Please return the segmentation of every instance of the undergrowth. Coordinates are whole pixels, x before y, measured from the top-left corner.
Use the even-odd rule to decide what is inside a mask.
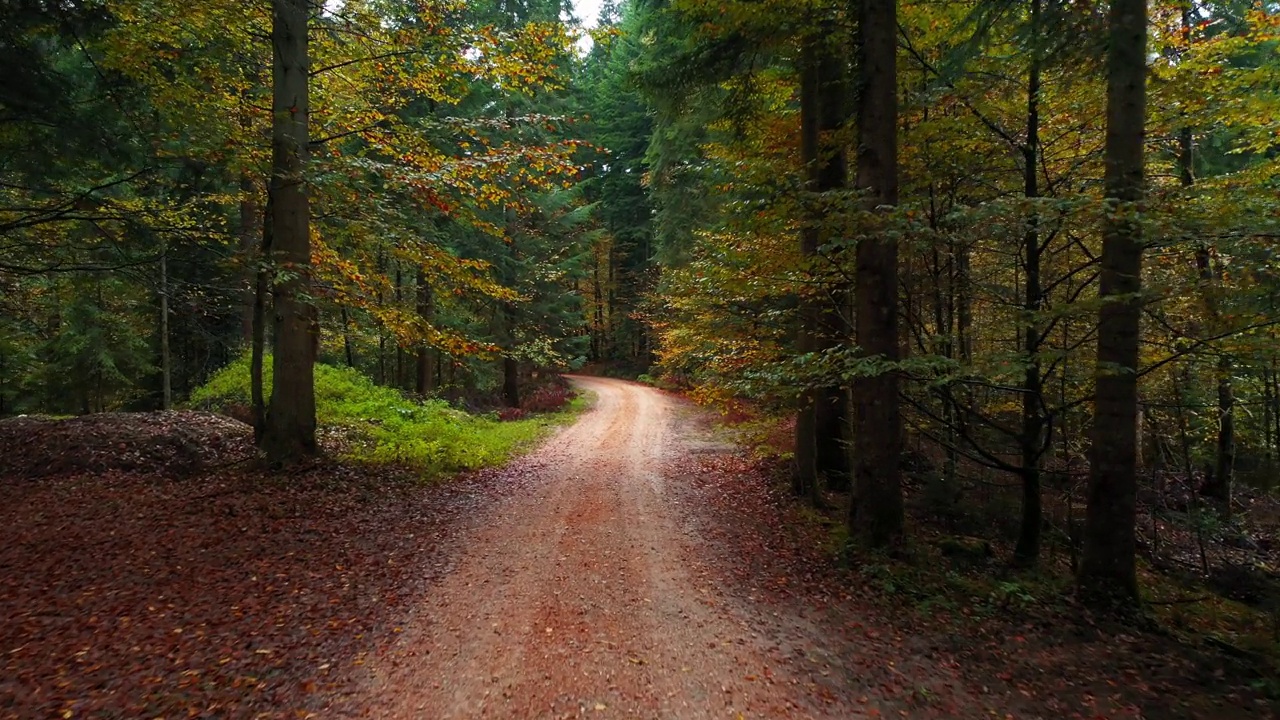
[[[395,389],[380,386],[354,369],[319,364],[315,366],[317,421],[323,427],[336,428],[344,432],[346,459],[362,463],[402,465],[414,469],[427,480],[455,472],[501,464],[542,438],[551,427],[565,423],[585,407],[586,399],[574,396],[556,412],[524,415],[506,422],[495,413],[474,416],[451,406],[443,400],[410,401]],[[249,360],[246,355],[213,375],[207,383],[192,394],[190,403],[193,407],[238,415],[250,406]],[[270,395],[272,378],[270,360],[264,363],[264,392]]]

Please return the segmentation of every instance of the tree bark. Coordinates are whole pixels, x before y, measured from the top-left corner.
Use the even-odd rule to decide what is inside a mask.
[[[1269,474],[1273,470],[1276,440],[1272,431],[1272,418],[1275,401],[1272,389],[1272,379],[1269,367],[1264,366],[1262,370],[1263,386],[1263,444],[1265,467]]]
[[[340,318],[342,325],[344,352],[345,360],[348,368],[352,368],[356,367],[354,348],[350,332],[351,324],[348,310],[344,305],[340,311]]]
[[[398,337],[395,352],[395,375],[392,385],[396,388],[402,390],[406,388],[406,352]],[[395,264],[394,287],[394,301],[398,310],[402,310],[404,305],[403,274],[399,260]]]
[[[603,359],[604,311],[604,304],[601,281],[601,264],[603,255],[597,243],[593,253],[593,318],[591,334],[591,360],[598,361]]]
[[[419,346],[417,357],[416,390],[419,395],[425,395],[434,390],[435,372],[431,347],[424,343]],[[416,280],[417,308],[419,318],[425,323],[430,325],[434,318],[434,296],[432,289],[427,280],[425,271],[419,267]]]
[[[260,235],[258,224],[260,220],[260,209],[255,195],[256,187],[248,172],[242,172],[240,177],[239,230],[241,252],[246,261],[245,284],[241,322],[242,341],[247,344],[251,344],[253,340],[254,315],[256,297],[255,286],[257,275],[257,255],[255,251]]]
[[[820,76],[815,45],[821,39],[805,38],[800,61],[800,102],[801,158],[805,180],[804,187],[807,192],[814,192],[816,183],[816,167],[820,150]],[[817,406],[822,396],[821,389],[806,385],[798,398],[792,490],[796,496],[808,496],[814,501],[818,500],[817,432]],[[799,325],[795,350],[801,356],[813,355],[819,348],[820,308],[812,287],[804,289],[799,306]],[[810,263],[817,254],[819,245],[818,219],[808,212],[800,232],[800,255]]]
[[[516,344],[516,328],[518,316],[518,310],[514,303],[503,302],[500,311],[504,337],[505,351],[502,360],[502,370],[503,374],[502,393],[503,400],[506,406],[512,408],[519,408],[521,404],[520,383],[520,364],[518,358],[513,354]]]
[[[618,258],[617,243],[611,239],[608,245],[607,283],[605,289],[605,297],[607,305],[605,316],[607,329],[604,338],[605,342],[602,351],[607,357],[614,358],[618,357],[618,345],[617,330],[620,324],[617,319],[618,306],[617,299],[617,290],[618,282],[617,278]]]
[[[884,546],[897,542],[903,533],[904,515],[900,470],[902,439],[897,370],[892,368],[873,375],[857,377],[852,384],[854,502],[851,506],[851,530],[870,546]],[[859,69],[857,186],[868,191],[872,208],[892,208],[898,204],[897,124],[897,15],[896,0],[861,0],[859,7],[858,65]],[[898,246],[891,233],[864,238],[857,246],[855,295],[856,339],[862,355],[895,364],[900,355],[898,332]]]
[[[271,198],[273,189],[269,187],[263,219],[261,240],[255,263],[255,283],[251,339],[251,359],[250,372],[252,412],[256,442],[260,444],[266,429],[267,413],[264,386],[264,367],[266,339],[266,314],[267,300],[270,290],[270,268],[273,240],[273,224],[272,217],[274,206]]]
[[[520,363],[515,353],[518,342],[517,329],[519,318],[519,309],[514,302],[502,302],[499,307],[500,323],[504,348],[502,363],[503,380],[502,389],[503,400],[507,407],[516,408],[521,407],[520,386]],[[521,259],[517,242],[519,234],[518,217],[514,209],[508,205],[503,212],[505,220],[505,230],[508,240],[509,264],[503,272],[503,278],[505,286],[515,289],[518,278],[517,262]],[[612,249],[610,253],[609,279],[610,287],[613,283],[612,271]],[[613,308],[613,295],[610,289],[608,297],[610,308]],[[511,111],[509,107],[506,114],[511,118]]]
[[[848,181],[847,161],[839,133],[847,121],[847,82],[844,60],[834,51],[833,40],[838,33],[835,22],[827,21],[822,25],[822,37],[817,58],[819,111],[818,120],[818,161],[812,169],[815,190],[824,195],[845,189]],[[831,490],[843,490],[849,488],[848,439],[848,409],[845,391],[836,383],[819,390],[815,414],[816,470]],[[852,335],[849,301],[850,289],[845,278],[838,277],[828,284],[826,295],[821,298],[819,348],[824,350],[846,344]],[[824,220],[830,201],[824,197],[816,223],[818,247],[828,241],[831,232]],[[842,252],[838,247],[831,252],[837,262]]]
[[[1235,439],[1234,407],[1235,403],[1233,383],[1234,363],[1229,355],[1221,353],[1215,362],[1215,372],[1217,396],[1217,432],[1213,472],[1206,480],[1202,493],[1213,500],[1224,515],[1230,515],[1234,471]],[[1219,304],[1223,282],[1221,265],[1213,259],[1211,250],[1207,244],[1202,244],[1197,251],[1197,262],[1210,330],[1209,336],[1223,331],[1223,326]],[[1185,142],[1190,143],[1189,137]]]
[[[848,438],[848,405],[845,391],[839,385],[821,388],[815,410],[816,446],[815,459],[818,475],[824,478],[828,489],[834,491],[845,491],[850,488]]]
[[[505,356],[503,360],[503,400],[507,407],[518,409],[521,405],[519,376],[519,363],[517,359],[511,356]]]
[[[1019,538],[1015,550],[1015,562],[1025,567],[1034,565],[1038,560],[1042,527],[1041,460],[1044,449],[1043,380],[1039,354],[1041,339],[1040,311],[1042,306],[1041,250],[1038,213],[1033,209],[1029,212],[1023,243],[1023,253],[1025,262],[1023,350],[1025,366],[1021,396],[1022,423],[1019,441],[1021,477],[1023,492]],[[1040,0],[1031,0],[1030,18],[1031,46],[1027,91],[1026,140],[1023,146],[1024,195],[1029,201],[1039,197],[1037,167],[1039,147],[1039,97],[1041,84],[1040,41]]]
[[[1083,550],[1077,581],[1080,599],[1097,610],[1130,611],[1139,605],[1135,560],[1136,545],[1137,375],[1141,306],[1142,231],[1139,214],[1144,193],[1147,15],[1146,0],[1112,0],[1110,11],[1110,40],[1108,49],[1107,126],[1105,150],[1105,179],[1106,197],[1101,265],[1094,424]]]
[[[162,410],[172,410],[172,361],[170,343],[170,323],[169,280],[167,258],[167,245],[161,250],[160,265],[160,303],[161,307],[160,330],[162,390]]]
[[[842,64],[831,47],[836,30],[834,23],[826,19],[818,24],[817,34],[806,39],[801,60],[801,95],[802,157],[805,167],[805,183],[812,205],[800,234],[801,255],[813,262],[830,233],[825,226],[829,193],[846,187],[847,171],[844,153],[834,136],[844,123],[845,87]],[[821,504],[819,478],[824,477],[835,490],[847,486],[848,464],[845,443],[847,413],[843,390],[837,385],[807,388],[801,397],[798,411],[795,492],[806,494],[814,505]],[[801,325],[797,345],[801,354],[818,353],[848,340],[846,309],[848,289],[843,281],[829,283],[812,271],[809,277],[814,286],[801,300]]]
[[[1219,355],[1216,366],[1218,425],[1214,471],[1203,490],[1204,494],[1215,501],[1224,515],[1230,515],[1234,467],[1235,443],[1233,365],[1232,358],[1224,353]],[[1212,335],[1222,331],[1220,301],[1223,278],[1220,264],[1215,264],[1211,246],[1204,241],[1197,247],[1196,260]],[[1194,162],[1195,154],[1195,141],[1193,127],[1185,126],[1179,132],[1179,157],[1180,183],[1185,188],[1191,188],[1195,182]],[[1184,5],[1181,15],[1184,50],[1190,50],[1192,34],[1191,6]]]
[[[273,464],[289,463],[317,452],[314,374],[317,334],[317,314],[310,298],[310,229],[306,171],[308,159],[309,71],[308,24],[310,5],[306,0],[273,0],[272,44],[273,48],[273,191],[272,195],[273,255],[277,265],[274,298],[273,385],[261,447]]]

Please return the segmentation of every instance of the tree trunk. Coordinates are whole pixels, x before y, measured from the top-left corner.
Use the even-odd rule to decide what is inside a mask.
[[[1264,457],[1266,469],[1269,475],[1274,472],[1276,453],[1277,437],[1273,430],[1273,418],[1276,408],[1276,395],[1274,391],[1274,376],[1270,366],[1263,366],[1263,414],[1264,436]]]
[[[255,436],[255,442],[261,443],[265,432],[267,415],[264,386],[264,367],[266,339],[266,310],[270,284],[270,268],[273,245],[272,218],[274,207],[272,196],[273,189],[269,187],[263,220],[261,241],[255,264],[255,282],[251,342],[251,399]]]
[[[347,367],[352,368],[356,367],[354,349],[350,329],[351,325],[348,309],[344,305],[340,311],[340,318],[342,325],[344,352],[345,359]]]
[[[805,175],[805,190],[811,193],[815,190],[818,158],[820,150],[820,72],[814,45],[822,39],[808,38],[802,51],[800,73],[801,158]],[[808,495],[814,500],[818,499],[817,432],[817,407],[822,397],[821,388],[805,386],[798,398],[792,490],[798,496]],[[819,348],[819,327],[821,311],[813,287],[804,289],[799,306],[799,325],[796,351],[801,356],[813,355]],[[808,212],[800,232],[800,248],[802,257],[811,262],[818,252],[819,241],[818,217]]]
[[[849,476],[848,425],[848,405],[845,391],[840,386],[829,386],[820,390],[815,415],[815,458],[818,474],[824,478],[828,489],[834,491],[847,491],[850,487]]]
[[[161,314],[160,323],[160,337],[162,388],[162,410],[172,410],[172,363],[170,343],[170,325],[169,280],[167,258],[167,245],[161,250],[160,265],[160,278],[161,282],[160,295]]]
[[[1216,368],[1218,411],[1218,428],[1214,472],[1204,488],[1204,494],[1215,501],[1224,515],[1230,515],[1235,453],[1233,366],[1231,358],[1224,353],[1219,356]],[[1222,330],[1220,301],[1223,278],[1220,264],[1215,265],[1210,244],[1201,242],[1197,250],[1196,257],[1211,335]],[[1185,126],[1179,132],[1179,165],[1181,186],[1191,188],[1195,182],[1194,163],[1195,147],[1193,127]],[[1181,18],[1186,50],[1190,50],[1192,31],[1191,7],[1183,6]]]
[[[517,343],[517,325],[519,317],[519,309],[514,302],[502,302],[499,309],[503,343],[505,352],[502,361],[503,382],[502,387],[503,402],[509,407],[518,409],[521,405],[520,390],[519,361],[515,354]],[[518,276],[517,264],[520,258],[517,242],[518,236],[518,216],[511,206],[504,207],[505,230],[509,243],[509,264],[503,272],[504,285],[509,288],[516,288]],[[609,282],[611,287],[613,282],[612,272],[612,249],[610,253]],[[608,296],[610,309],[614,306],[611,288]],[[506,113],[511,117],[511,108]]]
[[[378,361],[377,384],[384,386],[388,385],[387,378],[386,341],[386,333],[380,330],[378,344]]]
[[[1235,454],[1234,395],[1232,383],[1233,365],[1229,357],[1223,354],[1219,359],[1217,367],[1217,392],[1219,419],[1219,426],[1216,451],[1215,482],[1208,495],[1218,503],[1220,511],[1226,516],[1230,516],[1231,512]]]
[[[1234,467],[1235,444],[1234,411],[1235,402],[1233,384],[1234,365],[1230,356],[1223,353],[1216,359],[1215,374],[1217,385],[1217,429],[1215,456],[1212,475],[1208,477],[1202,490],[1203,494],[1213,500],[1224,514],[1230,514]],[[1219,303],[1223,282],[1221,265],[1213,259],[1209,245],[1202,244],[1196,252],[1197,262],[1208,320],[1209,336],[1222,331],[1222,324]],[[1190,140],[1188,136],[1183,142],[1189,144]]]
[[[602,355],[604,326],[604,309],[600,267],[603,253],[600,252],[598,243],[594,254],[593,273],[593,317],[591,335],[591,359],[596,362],[603,359]]]
[[[1094,608],[1115,611],[1133,610],[1139,603],[1135,561],[1136,544],[1137,372],[1141,310],[1142,231],[1138,211],[1144,195],[1144,166],[1147,12],[1146,0],[1112,0],[1110,10],[1105,167],[1106,206],[1103,227],[1097,357],[1094,424],[1083,550],[1077,581],[1081,600]]]
[[[903,535],[904,513],[900,474],[902,440],[897,370],[891,369],[874,375],[856,378],[852,384],[853,422],[853,466],[855,499],[851,507],[851,529],[870,546],[884,546],[895,542]],[[897,41],[896,0],[861,0],[859,7],[859,67],[857,186],[869,191],[869,203],[876,208],[898,205],[896,61]],[[892,234],[884,233],[863,239],[857,246],[855,291],[856,339],[863,356],[893,363],[899,359],[898,316],[898,246]]]
[[[825,217],[831,201],[825,195],[847,187],[847,163],[843,147],[837,135],[847,120],[846,105],[847,85],[844,60],[831,49],[832,38],[838,32],[834,22],[828,21],[822,25],[822,42],[816,60],[818,74],[818,159],[812,170],[815,190],[823,195],[815,222],[818,244],[813,251],[831,239]],[[849,488],[848,439],[848,409],[845,392],[837,383],[821,389],[817,398],[815,421],[816,469],[831,490],[843,490]],[[850,289],[843,278],[837,277],[829,286],[827,295],[822,297],[819,346],[822,351],[848,342],[852,334],[849,303]],[[838,248],[832,252],[837,261],[842,252]]]
[[[397,338],[395,354],[395,377],[393,383],[394,388],[403,390],[406,386],[406,353],[401,341]],[[403,272],[400,264],[397,260],[394,279],[394,300],[398,311],[403,309]]]
[[[239,228],[241,251],[246,263],[245,284],[241,322],[242,341],[247,344],[252,344],[255,318],[255,304],[256,300],[255,283],[258,274],[256,268],[258,256],[254,249],[260,236],[258,225],[260,219],[258,202],[255,196],[256,190],[255,184],[247,172],[242,172],[240,179]]]
[[[608,357],[613,358],[618,357],[617,346],[617,329],[619,324],[616,317],[617,309],[617,272],[618,260],[617,243],[611,240],[609,244],[607,271],[607,282],[605,290],[605,296],[607,305],[605,314],[606,326],[605,342],[602,350]]]
[[[503,387],[502,391],[504,403],[510,408],[519,408],[521,404],[519,380],[519,364],[517,359],[511,356],[505,356],[503,360]]]
[[[1042,306],[1041,253],[1038,213],[1033,208],[1028,216],[1023,245],[1025,264],[1023,350],[1025,366],[1021,396],[1022,424],[1019,438],[1021,477],[1023,487],[1022,512],[1019,537],[1015,550],[1015,561],[1024,567],[1034,565],[1038,560],[1042,527],[1041,460],[1044,448],[1043,381],[1039,355],[1042,334],[1039,314]],[[1031,55],[1027,89],[1026,140],[1023,146],[1024,195],[1029,201],[1039,197],[1037,168],[1039,145],[1039,96],[1041,83],[1040,42],[1039,26],[1041,9],[1040,0],[1031,0]]]
[[[419,346],[417,357],[416,390],[419,395],[426,395],[434,390],[435,371],[432,360],[432,349],[424,342]],[[419,267],[416,280],[417,284],[417,310],[420,319],[429,326],[434,318],[434,295],[426,277],[425,271]]]
[[[812,205],[801,231],[801,254],[811,261],[816,259],[828,233],[825,228],[829,192],[845,187],[847,173],[844,153],[833,137],[844,122],[845,88],[842,63],[828,46],[836,30],[833,22],[826,20],[818,24],[818,34],[807,39],[801,60],[801,92],[802,158],[805,165],[805,181]],[[800,400],[797,434],[796,492],[807,494],[813,505],[821,504],[819,477],[825,477],[833,488],[847,487],[847,452],[844,441],[847,416],[843,390],[837,385],[807,388]],[[821,352],[848,339],[846,308],[848,291],[843,282],[824,284],[820,292],[818,286],[823,280],[811,267],[810,280],[814,285],[801,301],[801,327],[797,343],[802,354]]]
[[[305,178],[308,159],[309,71],[308,25],[310,5],[306,0],[273,0],[272,44],[273,50],[273,160],[272,195],[273,255],[277,263],[274,304],[273,383],[270,405],[261,445],[271,463],[288,463],[317,452],[314,374],[317,334],[317,315],[310,299],[310,237],[309,204]]]

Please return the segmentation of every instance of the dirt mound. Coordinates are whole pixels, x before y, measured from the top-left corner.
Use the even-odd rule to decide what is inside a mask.
[[[207,468],[249,458],[253,451],[251,426],[216,413],[197,411],[167,411],[139,413],[103,413],[68,419],[58,419],[36,416],[22,416],[0,420],[0,478],[15,479],[113,471],[155,473],[171,477],[181,477]]]

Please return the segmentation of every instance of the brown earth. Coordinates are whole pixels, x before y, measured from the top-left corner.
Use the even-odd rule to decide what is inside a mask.
[[[105,417],[56,428],[29,419],[0,428],[19,473],[0,474],[0,718],[569,718],[952,718],[1214,720],[1274,717],[1274,708],[1244,687],[1248,679],[1151,634],[1098,632],[1085,620],[1045,612],[981,614],[980,604],[946,597],[931,612],[909,607],[869,566],[844,570],[831,561],[828,532],[784,491],[760,460],[715,440],[703,416],[684,401],[642,385],[578,377],[573,382],[598,396],[594,408],[531,454],[507,467],[424,487],[403,472],[320,459],[280,476],[242,462],[244,428],[193,415]],[[152,453],[146,435],[183,437],[173,458],[199,455],[191,473],[173,473],[167,439]]]
[[[812,634],[821,631],[798,615],[724,589],[708,566],[694,523],[698,508],[682,506],[681,478],[667,475],[685,454],[728,450],[705,441],[678,401],[650,388],[601,378],[576,378],[574,383],[598,397],[593,410],[520,464],[539,477],[528,491],[508,496],[476,516],[458,544],[463,550],[454,570],[425,596],[399,642],[375,664],[365,691],[369,716],[387,718],[849,718],[878,716],[870,698],[840,697],[828,688],[831,670]],[[949,675],[944,669],[906,664],[928,686]]]

